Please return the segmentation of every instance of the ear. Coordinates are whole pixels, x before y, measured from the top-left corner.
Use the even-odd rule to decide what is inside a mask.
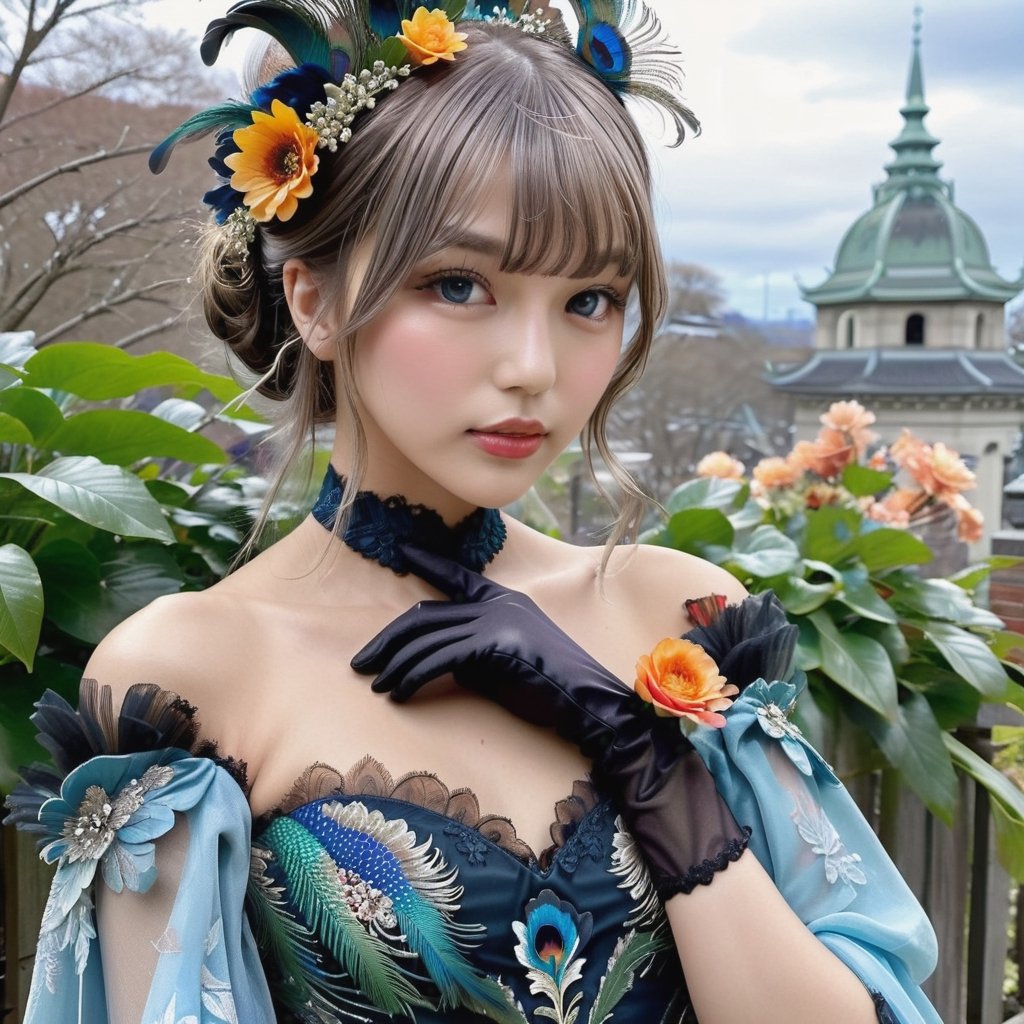
[[[300,260],[288,259],[282,269],[282,280],[285,297],[294,323],[306,346],[317,359],[326,362],[332,361],[336,353],[335,345],[336,327],[335,318],[328,313],[318,284],[307,266]]]

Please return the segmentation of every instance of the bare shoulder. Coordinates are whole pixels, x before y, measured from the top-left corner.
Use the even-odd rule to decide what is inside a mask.
[[[230,638],[238,633],[238,613],[229,600],[215,588],[201,592],[189,592],[161,597],[125,620],[107,635],[96,648],[85,669],[85,676],[112,688],[115,706],[119,705],[126,690],[135,683],[153,683],[179,694],[195,704],[202,705],[213,680],[222,679],[225,659],[230,653]]]
[[[606,587],[618,589],[626,600],[648,604],[670,604],[677,607],[683,601],[712,594],[722,594],[731,602],[741,601],[747,594],[746,589],[733,575],[724,569],[696,556],[668,548],[645,544],[618,547],[610,558],[605,575]]]

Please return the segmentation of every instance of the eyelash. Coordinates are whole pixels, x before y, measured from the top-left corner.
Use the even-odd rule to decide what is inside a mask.
[[[455,278],[461,278],[472,281],[489,290],[491,286],[484,276],[467,267],[453,267],[437,271],[430,275],[421,285],[417,286],[417,290],[424,291],[431,289],[446,279]],[[590,292],[596,292],[607,298],[611,307],[618,311],[622,311],[626,308],[627,300],[618,290],[608,285],[601,285],[581,290],[576,296]],[[586,317],[599,323],[605,317]]]

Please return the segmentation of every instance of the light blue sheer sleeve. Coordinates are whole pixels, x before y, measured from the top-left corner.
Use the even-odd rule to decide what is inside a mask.
[[[267,985],[243,907],[249,871],[250,812],[239,785],[213,761],[176,749],[93,757],[76,767],[61,783],[60,793],[42,801],[37,820],[51,839],[41,855],[58,866],[43,919],[25,1024],[105,1024],[109,1019],[104,977],[129,986],[148,986],[142,1024],[273,1024],[274,1018]],[[145,922],[129,935],[118,935],[117,950],[104,950],[97,939],[93,906],[93,887],[105,885],[104,906],[126,890],[148,896],[161,868],[159,838],[184,827],[188,838],[178,885],[167,907],[145,907]],[[105,956],[130,961],[133,942],[143,962],[154,945],[157,955],[153,978],[140,978],[138,962],[103,963]]]
[[[930,922],[845,788],[787,717],[799,691],[794,683],[759,681],[747,687],[728,713],[728,725],[720,729],[701,726],[689,734],[738,822],[753,828],[750,846],[788,903],[810,930],[858,975],[871,992],[884,998],[892,1019],[902,1024],[941,1024],[941,1020],[918,986],[936,966],[937,947]]]

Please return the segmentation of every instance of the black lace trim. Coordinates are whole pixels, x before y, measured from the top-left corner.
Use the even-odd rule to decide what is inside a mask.
[[[410,542],[416,546],[447,557],[474,571],[481,571],[501,549],[506,537],[506,527],[497,509],[477,509],[453,527],[449,527],[435,510],[421,504],[410,504],[400,494],[382,498],[369,491],[359,491],[354,500],[343,537],[345,543],[364,557],[398,573],[407,573],[410,568],[401,551],[401,544]],[[344,492],[344,480],[330,464],[318,498],[311,511],[314,518],[329,531],[333,529]]]
[[[467,848],[476,849],[471,837],[482,837],[528,865],[538,865],[543,871],[549,868],[559,850],[576,846],[576,864],[586,856],[594,856],[589,819],[602,800],[590,781],[574,781],[572,794],[555,804],[555,819],[550,828],[552,844],[536,854],[528,844],[518,837],[514,823],[506,816],[481,812],[477,798],[471,789],[464,787],[451,789],[433,773],[421,771],[408,773],[395,779],[383,764],[368,754],[344,773],[325,762],[316,762],[300,774],[279,804],[255,818],[251,834],[257,837],[277,818],[316,800],[332,796],[374,796],[403,801],[452,819],[454,830],[445,834],[456,836],[462,829]]]
[[[900,1024],[883,995],[876,992],[871,992],[879,1024]]]
[[[748,826],[742,826],[743,837],[729,840],[725,848],[713,858],[706,859],[686,871],[683,875],[672,878],[657,880],[656,887],[658,894],[663,901],[678,893],[690,894],[698,885],[710,885],[718,872],[723,871],[733,862],[737,861],[747,847],[753,830]]]

